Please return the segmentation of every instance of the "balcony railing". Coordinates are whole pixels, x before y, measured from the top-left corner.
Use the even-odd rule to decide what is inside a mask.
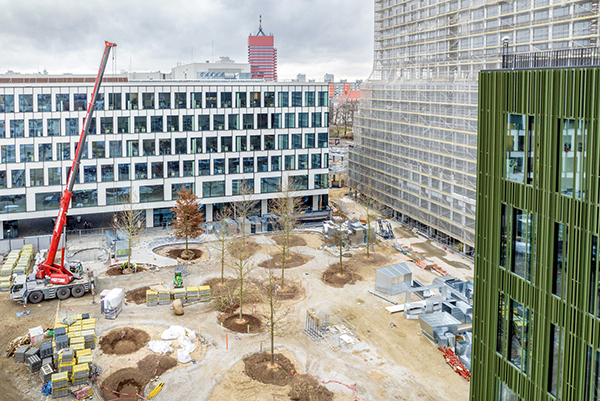
[[[587,48],[567,49],[515,54],[502,54],[502,69],[510,69],[514,70],[523,69],[546,68],[561,68],[583,67],[600,66],[600,48],[589,47]]]

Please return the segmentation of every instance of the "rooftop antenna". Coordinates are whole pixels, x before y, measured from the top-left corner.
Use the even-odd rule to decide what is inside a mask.
[[[259,31],[258,31],[256,36],[258,36],[262,34],[264,36],[266,36],[262,28],[262,15],[260,15],[259,18]]]

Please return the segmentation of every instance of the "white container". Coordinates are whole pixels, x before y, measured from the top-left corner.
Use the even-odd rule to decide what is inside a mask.
[[[34,345],[43,341],[44,337],[44,331],[41,325],[33,328],[29,329],[29,335],[31,340],[31,344]]]

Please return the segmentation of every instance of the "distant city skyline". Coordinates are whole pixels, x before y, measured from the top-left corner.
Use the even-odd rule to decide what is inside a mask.
[[[107,74],[122,71],[155,71],[168,72],[179,63],[218,61],[221,56],[229,56],[237,62],[247,63],[247,35],[257,33],[260,14],[265,34],[273,34],[278,52],[278,75],[281,80],[295,79],[300,72],[308,78],[322,80],[325,73],[334,74],[336,81],[343,80],[367,79],[372,70],[373,48],[373,3],[362,0],[249,0],[242,2],[222,0],[216,2],[183,0],[168,3],[152,0],[141,2],[122,2],[107,0],[101,3],[60,0],[50,3],[39,0],[24,2],[0,0],[0,6],[3,10],[0,20],[0,37],[4,38],[0,51],[0,74],[10,70],[22,73],[37,73],[46,70],[51,74],[96,72],[104,39],[117,43],[116,58],[109,63]]]

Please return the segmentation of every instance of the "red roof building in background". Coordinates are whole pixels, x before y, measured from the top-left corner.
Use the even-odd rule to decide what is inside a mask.
[[[259,30],[256,35],[250,35],[248,42],[248,61],[250,65],[252,77],[254,79],[263,79],[266,81],[277,81],[277,50],[274,46],[274,38],[272,35],[266,36],[262,29],[262,17],[261,15],[259,25]]]

